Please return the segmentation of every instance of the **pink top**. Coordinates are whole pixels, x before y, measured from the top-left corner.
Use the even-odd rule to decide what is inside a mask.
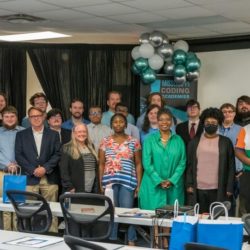
[[[219,136],[212,138],[208,138],[203,135],[205,134],[202,134],[197,150],[197,158],[198,162],[197,167],[197,188],[205,190],[218,189],[218,182],[219,160]]]

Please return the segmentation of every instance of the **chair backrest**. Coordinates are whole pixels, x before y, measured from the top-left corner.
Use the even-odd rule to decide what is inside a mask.
[[[22,232],[35,233],[43,233],[48,232],[52,222],[52,213],[49,205],[43,196],[39,194],[31,192],[26,191],[14,190],[7,190],[6,193],[9,199],[15,210],[17,217],[17,227],[18,231]],[[25,203],[20,203],[20,197],[24,197]]]
[[[217,219],[221,216],[225,215],[225,211],[224,207],[222,206],[216,206],[220,203],[214,205],[214,214],[213,219]],[[229,201],[225,201],[221,203],[225,206],[225,207],[227,210],[228,211],[230,210],[231,206],[231,202]],[[209,216],[208,219],[211,219],[211,216]]]
[[[191,243],[186,243],[185,246],[185,250],[228,250],[228,249],[217,247],[204,244],[189,242]]]
[[[98,194],[86,193],[66,193],[61,195],[59,199],[63,214],[65,223],[66,234],[74,236],[83,238],[86,240],[94,240],[96,241],[105,239],[109,237],[113,226],[114,220],[114,208],[112,202],[110,198],[106,196]],[[71,201],[71,208],[65,205],[65,198],[68,202],[69,198]]]
[[[84,249],[97,250],[107,250],[107,249],[101,246],[88,241],[84,240],[80,238],[68,235],[64,235],[64,239],[65,243],[69,246],[71,250],[80,250]]]
[[[246,214],[245,213],[242,217],[242,221],[244,222],[244,227],[249,237],[250,235],[250,213]]]

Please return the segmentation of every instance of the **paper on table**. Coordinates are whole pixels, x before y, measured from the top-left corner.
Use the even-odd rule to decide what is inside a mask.
[[[62,238],[52,238],[42,237],[38,237],[34,236],[36,237],[24,237],[8,241],[2,242],[2,244],[16,245],[30,247],[35,248],[39,248],[54,244],[64,241],[63,240]]]
[[[117,214],[118,216],[123,217],[136,217],[147,218],[151,218],[155,216],[155,214],[153,211],[152,213],[148,212],[141,211],[140,209],[134,209],[133,211],[133,209],[122,213]]]

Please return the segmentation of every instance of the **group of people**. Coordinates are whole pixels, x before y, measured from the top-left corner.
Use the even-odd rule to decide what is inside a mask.
[[[138,207],[153,210],[168,204],[172,206],[177,198],[180,205],[186,204],[193,205],[198,202],[200,206],[200,213],[208,212],[209,205],[214,201],[221,201],[230,200],[232,204],[231,215],[235,215],[235,200],[239,192],[240,208],[240,215],[250,211],[249,179],[250,167],[250,97],[246,96],[239,97],[235,106],[229,103],[225,103],[219,108],[207,108],[200,114],[200,103],[195,100],[189,100],[186,105],[188,120],[176,125],[176,120],[172,113],[165,106],[164,98],[157,92],[151,93],[147,99],[147,110],[137,120],[136,126],[134,117],[130,114],[127,105],[121,102],[121,94],[115,90],[108,93],[107,103],[109,110],[103,113],[100,106],[91,106],[88,113],[89,120],[84,119],[84,103],[79,99],[72,100],[69,108],[71,115],[70,119],[63,122],[61,110],[54,108],[47,113],[48,101],[44,93],[36,93],[30,99],[31,106],[28,111],[28,116],[22,120],[22,126],[18,126],[17,111],[14,107],[8,105],[7,99],[4,93],[0,93],[0,119],[2,127],[0,129],[0,196],[2,192],[2,181],[4,173],[16,171],[17,165],[21,167],[22,174],[27,175],[27,191],[39,192],[49,201],[57,201],[60,194],[64,192],[82,192],[105,193],[105,189],[110,186],[113,190],[113,200],[115,207],[134,208],[134,198],[138,196]],[[133,245],[136,239],[136,231],[131,225],[128,230],[129,245]],[[4,221],[5,229],[11,229],[11,221],[10,214],[5,214]],[[110,238],[116,241],[118,225],[115,225]],[[55,218],[50,231],[57,232],[57,222]]]

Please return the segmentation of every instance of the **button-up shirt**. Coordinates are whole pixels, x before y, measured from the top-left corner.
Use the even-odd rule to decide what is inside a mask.
[[[235,147],[237,138],[240,131],[242,127],[241,126],[234,123],[229,127],[225,128],[226,127],[222,126],[219,128],[219,134],[220,134],[229,138],[231,141],[234,147]],[[242,171],[243,167],[242,163],[236,156],[235,158],[236,172]]]
[[[97,152],[98,152],[101,140],[105,137],[106,137],[112,134],[112,132],[111,128],[107,126],[102,124],[97,124],[91,123],[87,125],[88,133],[90,138],[94,145],[96,153]]]
[[[32,129],[35,142],[37,150],[38,156],[40,156],[41,147],[43,134],[44,128],[40,131],[36,131]]]
[[[16,133],[19,131],[23,130],[24,128],[20,126],[17,126],[13,129],[8,129],[4,127],[1,127],[0,130],[0,170],[4,170],[10,163],[15,162],[16,162],[15,157],[15,143]]]
[[[63,122],[61,127],[65,129],[72,130],[72,128],[73,128],[75,124],[73,123],[72,119],[70,119],[68,120],[64,122]],[[82,121],[82,123],[86,124],[86,125],[90,123],[91,122],[83,118]]]

